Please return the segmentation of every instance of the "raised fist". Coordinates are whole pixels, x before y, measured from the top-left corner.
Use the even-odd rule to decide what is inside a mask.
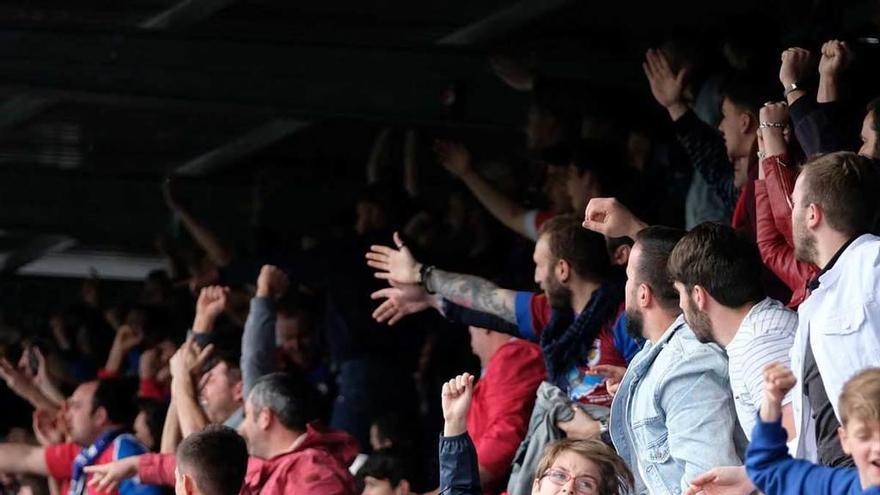
[[[785,89],[789,88],[792,84],[800,82],[805,78],[810,66],[810,52],[805,49],[797,47],[791,47],[782,52],[781,59],[781,65],[779,75],[779,79]]]
[[[851,53],[845,42],[834,40],[830,40],[823,44],[821,51],[821,57],[818,68],[821,76],[834,78],[838,77],[840,73],[849,63]]]
[[[261,270],[257,280],[257,286],[256,297],[267,297],[277,299],[281,297],[286,291],[289,285],[289,280],[286,274],[280,269],[271,265],[264,265]]]

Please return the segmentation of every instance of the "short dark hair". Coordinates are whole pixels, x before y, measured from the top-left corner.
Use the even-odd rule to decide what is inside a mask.
[[[611,265],[607,247],[604,236],[584,228],[579,220],[573,215],[566,214],[557,216],[545,222],[539,230],[539,237],[547,234],[550,251],[555,260],[563,259],[571,265],[574,272],[581,278],[602,281],[609,275]]]
[[[685,234],[684,230],[663,226],[650,226],[636,234],[635,245],[641,249],[640,265],[635,267],[635,272],[640,276],[636,282],[645,284],[652,290],[653,296],[661,307],[667,310],[678,310],[678,294],[667,268],[668,259],[676,245]]]
[[[830,227],[837,231],[850,236],[870,231],[874,228],[880,204],[878,193],[880,189],[880,177],[874,163],[871,159],[849,152],[836,152],[820,156],[810,160],[802,168],[803,205],[819,204]]]
[[[230,428],[220,425],[209,425],[204,430],[189,435],[177,448],[176,458],[179,471],[191,476],[200,491],[206,495],[238,495],[241,490],[247,469],[248,459],[247,447],[243,438]]]
[[[135,398],[137,389],[134,381],[118,378],[97,379],[97,386],[93,396],[92,407],[93,412],[102,407],[105,408],[109,423],[131,427],[138,413],[138,409]]]
[[[725,307],[738,308],[750,302],[758,302],[766,296],[761,282],[763,263],[756,244],[750,240],[740,236],[731,227],[709,222],[697,226],[685,235],[677,244],[669,257],[668,268],[670,275],[674,281],[684,284],[689,290],[698,285],[702,287]]]
[[[167,413],[168,405],[155,399],[144,397],[140,397],[137,401],[138,409],[139,413],[142,412],[146,415],[146,424],[153,439],[155,444],[151,450],[158,451],[164,425]]]
[[[740,109],[749,113],[757,119],[761,108],[765,102],[770,101],[777,97],[777,92],[774,91],[774,86],[767,81],[759,79],[753,75],[740,72],[734,72],[728,76],[721,85],[720,94],[722,99],[726,98],[734,105]]]
[[[306,425],[312,418],[311,410],[308,406],[312,398],[307,384],[300,378],[288,373],[276,372],[264,376],[257,380],[251,390],[248,400],[257,408],[269,408],[275,416],[284,427],[294,431],[305,431]]]
[[[412,483],[414,476],[413,467],[407,456],[392,448],[388,449],[381,449],[372,453],[357,472],[357,479],[362,480],[368,476],[381,480],[386,480],[390,483],[392,487],[397,487],[403,479]]]
[[[206,372],[212,369],[220,363],[225,363],[232,382],[238,381],[242,379],[241,372],[241,356],[240,352],[234,349],[226,348],[215,349],[203,364],[202,371]]]

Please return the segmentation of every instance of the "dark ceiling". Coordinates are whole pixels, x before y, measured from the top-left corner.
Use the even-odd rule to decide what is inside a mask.
[[[219,212],[218,228],[231,230],[245,217],[254,175],[265,166],[291,167],[290,194],[308,198],[337,191],[334,179],[357,180],[358,172],[314,164],[317,155],[326,163],[362,163],[378,125],[415,126],[425,129],[494,134],[497,139],[515,140],[526,97],[507,88],[492,74],[486,55],[497,52],[532,54],[543,71],[646,95],[639,61],[644,48],[680,32],[727,33],[743,18],[755,23],[738,35],[761,36],[758,25],[784,30],[792,38],[814,42],[833,32],[856,32],[872,20],[874,2],[796,1],[792,0],[682,1],[501,0],[383,1],[327,0],[309,2],[290,0],[1,0],[0,11],[0,228],[23,239],[52,234],[64,235],[83,246],[110,246],[127,251],[150,250],[150,240],[169,223],[158,186],[163,176],[176,173],[200,178],[210,188],[192,188],[196,208]],[[452,115],[442,104],[441,95],[454,86],[466,103]]]

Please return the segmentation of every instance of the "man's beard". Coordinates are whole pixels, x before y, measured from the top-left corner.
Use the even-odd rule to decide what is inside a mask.
[[[797,222],[793,224],[793,235],[795,256],[797,260],[804,262],[816,264],[817,255],[816,238],[803,227],[801,223]]]
[[[688,297],[687,307],[687,311],[684,311],[685,320],[695,335],[698,341],[702,343],[715,343],[711,321],[706,313],[699,310],[691,297]]]
[[[545,293],[552,308],[558,310],[573,309],[577,312],[578,308],[571,308],[572,291],[570,289],[559,282],[551,274],[545,282]]]
[[[644,327],[644,321],[643,314],[638,310],[626,308],[625,311],[626,319],[626,329],[628,334],[633,338],[637,340],[645,338],[643,333]]]

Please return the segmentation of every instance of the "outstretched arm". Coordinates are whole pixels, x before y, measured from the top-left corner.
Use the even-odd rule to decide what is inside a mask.
[[[175,194],[173,180],[169,178],[164,184],[163,190],[166,202],[170,209],[176,214],[195,241],[205,252],[208,256],[217,266],[222,267],[226,266],[233,260],[233,253],[231,249],[223,243],[217,235],[203,224],[179,202]]]
[[[386,246],[371,246],[371,252],[367,253],[368,265],[378,270],[375,276],[399,284],[419,284],[445,298],[465,307],[492,314],[512,323],[516,323],[515,306],[515,291],[503,289],[491,282],[480,277],[443,271],[438,269],[425,269],[425,280],[422,280],[422,264],[415,260],[408,248],[404,246],[399,236],[395,233],[396,250]]]
[[[525,237],[530,236],[526,223],[528,211],[514,201],[497,190],[472,167],[470,153],[462,144],[437,140],[433,146],[438,159],[447,170],[462,181],[486,209],[499,221],[507,227]]]
[[[11,474],[25,474],[48,475],[48,469],[44,453],[44,448],[18,443],[2,443],[0,446],[0,472]]]

